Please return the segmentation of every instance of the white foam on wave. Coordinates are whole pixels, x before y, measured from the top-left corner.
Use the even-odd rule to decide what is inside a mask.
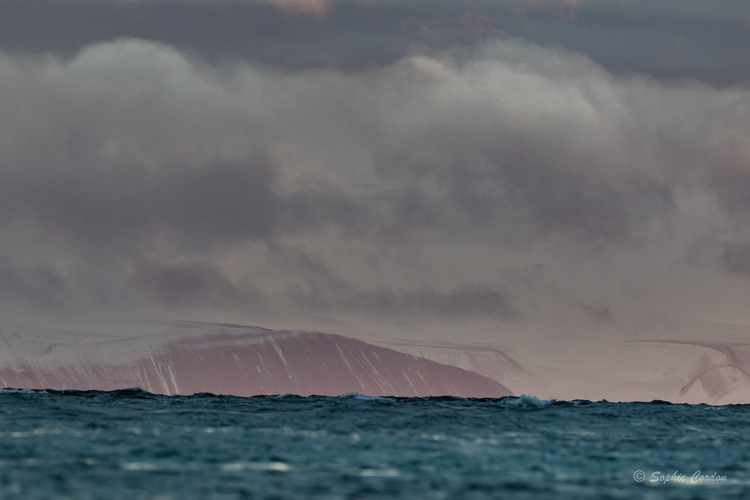
[[[374,469],[364,468],[366,469],[361,469],[359,475],[362,477],[396,477],[400,476],[400,470],[392,468],[386,469]]]
[[[0,394],[46,394],[45,390],[22,389],[12,388],[0,388]]]
[[[231,462],[223,464],[221,467],[223,472],[240,472],[246,470],[265,471],[288,472],[291,468],[289,465],[283,462],[273,461],[275,462]]]
[[[387,397],[377,396],[369,396],[361,394],[355,392],[350,392],[336,397],[343,398],[362,400],[373,400],[388,401],[392,401],[392,399]]]
[[[507,397],[503,398],[503,402],[514,406],[531,407],[545,407],[553,404],[558,401],[554,399],[542,400],[531,394],[523,394],[517,397]]]

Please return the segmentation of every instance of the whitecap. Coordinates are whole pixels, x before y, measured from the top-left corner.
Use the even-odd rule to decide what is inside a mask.
[[[292,468],[287,464],[283,462],[273,461],[275,462],[231,462],[223,464],[221,467],[223,472],[239,472],[245,470],[267,471],[284,472],[288,471]]]
[[[554,399],[542,400],[531,394],[523,394],[517,397],[507,397],[503,398],[503,402],[512,406],[527,407],[538,407],[538,408],[550,406],[558,401]]]
[[[336,397],[343,398],[362,400],[369,400],[388,401],[392,401],[392,399],[387,397],[375,396],[371,396],[360,394],[355,392],[350,392]]]
[[[391,468],[387,469],[376,469],[364,468],[366,469],[361,469],[359,475],[362,477],[396,477],[400,476],[400,470]]]
[[[45,390],[22,389],[14,388],[0,388],[0,394],[46,394]]]

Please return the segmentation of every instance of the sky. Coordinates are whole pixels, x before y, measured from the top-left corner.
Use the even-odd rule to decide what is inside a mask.
[[[745,326],[750,324],[750,2],[737,0],[1,0],[0,5],[0,313],[16,322],[107,315],[127,318],[185,319],[265,325],[294,318],[317,318],[316,329],[342,320],[401,327],[415,338],[429,337],[428,326],[464,324],[467,328],[443,328],[441,340],[502,343],[504,333],[554,332],[555,325],[579,325],[569,336],[670,337],[680,328],[661,330],[658,325],[708,322]],[[709,335],[692,328],[691,339]]]

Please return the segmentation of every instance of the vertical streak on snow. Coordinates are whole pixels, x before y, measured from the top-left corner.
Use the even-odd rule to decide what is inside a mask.
[[[380,376],[379,371],[375,367],[370,361],[367,356],[364,350],[361,350],[361,354],[365,362],[368,366],[371,373],[373,379],[378,386],[381,390],[383,394],[386,394],[385,386],[383,380]]]
[[[456,389],[454,384],[452,383],[450,384],[452,392],[450,395],[458,395],[459,393],[460,392]]]
[[[350,371],[356,378],[359,384],[363,394],[364,394],[366,390],[363,382],[360,378],[358,374],[354,371],[349,363],[346,358],[340,346],[336,343],[336,347],[342,359]]]
[[[378,363],[381,369],[385,374],[389,374],[391,371],[388,365],[383,362],[380,358],[377,352],[373,350],[372,352]],[[396,389],[391,382],[390,377],[386,376],[383,380],[384,380],[386,384],[390,387],[391,391],[391,395],[399,394],[399,390]],[[396,383],[396,379],[394,377],[393,382]]]
[[[271,377],[270,373],[267,368],[259,351],[257,354],[261,363],[262,367],[263,365],[263,370],[269,377],[269,378]]]
[[[153,389],[149,380],[147,371],[145,366],[138,364],[139,375],[143,384],[148,392],[154,393]],[[141,376],[141,372],[142,370],[142,374]],[[144,388],[143,385],[142,388]]]
[[[173,372],[171,364],[167,365],[167,367],[172,383],[174,387],[174,393],[172,394],[178,394],[180,393],[179,389],[177,385],[175,376]]]
[[[157,365],[153,356],[153,351],[149,350],[150,359],[154,367],[155,374],[157,375],[161,383],[165,394],[169,394],[169,388],[166,381],[161,372],[161,369]]]
[[[375,367],[370,361],[367,357],[367,355],[362,350],[362,355],[365,361],[370,368],[373,373],[378,376],[380,375],[378,371]]]
[[[439,394],[435,394],[433,390],[421,374],[420,372],[417,372],[417,374],[421,379],[430,392],[431,395],[433,395],[437,396]]]
[[[406,373],[407,372],[402,372],[404,376],[413,390],[414,390],[414,395],[417,396],[418,396],[418,392],[416,388]]]
[[[289,370],[288,362],[287,361],[283,355],[283,353],[280,347],[271,336],[269,340],[272,345],[280,358],[282,361],[287,372],[288,378],[292,379],[292,376]]]
[[[357,374],[357,372],[354,372],[356,377],[360,383],[362,389],[361,394],[371,394],[372,390],[370,386],[362,379]],[[362,369],[361,373],[365,376],[365,381],[367,378],[367,368],[362,362],[356,354],[351,356],[352,361],[357,363]],[[351,349],[347,349],[349,353],[352,354]],[[375,379],[371,374],[370,373],[370,378]]]

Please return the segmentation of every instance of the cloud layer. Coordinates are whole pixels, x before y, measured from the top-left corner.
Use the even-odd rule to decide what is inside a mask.
[[[741,1],[667,0],[601,0],[589,1],[547,0],[474,0],[467,2],[444,0],[69,0],[5,0],[0,3],[0,50],[30,54],[52,53],[69,58],[88,45],[127,36],[167,44],[214,61],[237,59],[287,70],[335,67],[349,72],[387,65],[416,52],[430,53],[458,45],[468,49],[488,39],[522,38],[546,46],[558,46],[585,54],[617,75],[648,74],[661,78],[694,78],[725,87],[750,81],[750,63],[744,55],[750,51],[750,5]]]
[[[750,91],[742,87],[719,89],[696,81],[664,82],[647,76],[617,77],[583,55],[515,40],[484,42],[470,51],[459,49],[406,57],[384,67],[345,72],[337,69],[281,70],[244,62],[211,63],[166,45],[131,38],[84,47],[73,59],[0,55],[0,294],[5,308],[75,311],[101,309],[165,315],[296,310],[314,314],[347,313],[391,317],[494,317],[515,321],[554,310],[604,323],[632,304],[712,311],[731,310],[748,287],[750,204]],[[701,293],[709,282],[719,293]]]

